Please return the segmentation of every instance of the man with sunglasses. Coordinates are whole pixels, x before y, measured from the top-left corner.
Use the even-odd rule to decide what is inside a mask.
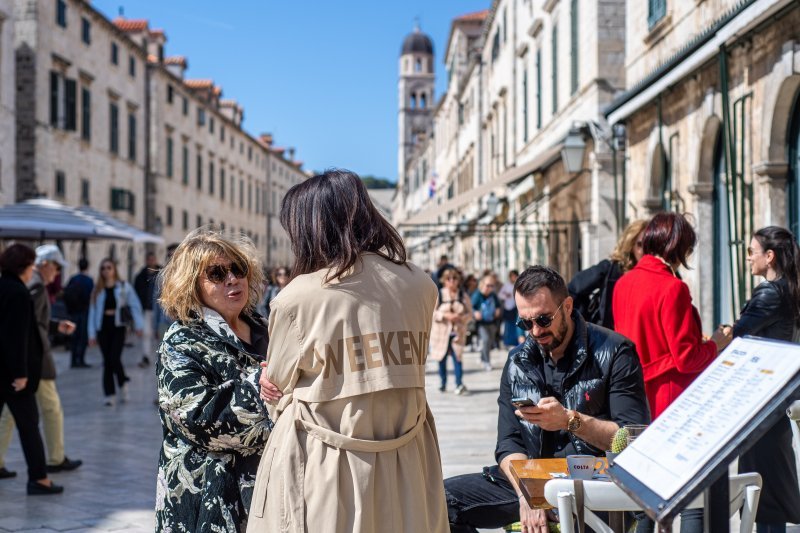
[[[502,374],[498,402],[499,408],[498,437],[495,455],[498,465],[484,468],[483,473],[458,476],[444,480],[451,532],[474,533],[479,528],[497,528],[519,520],[525,533],[547,533],[547,512],[530,508],[510,472],[511,461],[521,459],[564,457],[575,454],[603,455],[618,427],[631,424],[648,424],[650,419],[639,360],[632,342],[609,330],[587,322],[575,311],[564,280],[554,269],[535,265],[524,271],[515,282],[514,291],[519,316],[517,325],[528,333],[525,342],[511,351]],[[534,405],[527,407],[514,407],[512,398],[528,398]]]

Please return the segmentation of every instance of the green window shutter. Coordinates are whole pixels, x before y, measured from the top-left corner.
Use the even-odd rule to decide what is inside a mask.
[[[661,20],[666,14],[666,0],[648,0],[648,26],[651,27]]]
[[[90,141],[91,137],[91,94],[88,88],[83,87],[81,93],[81,113],[82,117],[81,124],[81,135],[83,140]]]
[[[552,77],[552,113],[556,115],[558,108],[558,29],[557,25],[554,25],[552,31],[551,47],[552,55],[551,61]]]
[[[536,66],[535,64],[536,72],[536,127],[538,131],[542,126],[542,111],[543,107],[542,102],[542,68],[541,61],[542,63],[541,50],[537,48],[536,57]]]

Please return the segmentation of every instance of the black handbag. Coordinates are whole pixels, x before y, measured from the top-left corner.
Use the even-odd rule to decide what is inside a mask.
[[[119,314],[121,325],[125,327],[131,327],[134,321],[131,307],[128,303],[127,298],[127,283],[123,282],[123,286],[121,294],[122,298],[122,304],[119,310]]]

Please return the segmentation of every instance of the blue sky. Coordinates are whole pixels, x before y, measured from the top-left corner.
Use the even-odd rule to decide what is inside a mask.
[[[276,145],[297,147],[296,157],[304,161],[306,169],[319,170],[332,166],[348,168],[362,175],[371,174],[395,180],[397,163],[397,84],[399,51],[404,37],[413,29],[415,16],[420,18],[422,30],[433,38],[436,56],[437,96],[442,93],[445,78],[442,56],[453,17],[490,7],[491,0],[237,0],[226,2],[207,0],[93,0],[94,7],[113,19],[122,7],[126,18],[149,18],[151,28],[163,28],[167,35],[166,55],[186,55],[189,63],[188,78],[213,78],[223,89],[223,97],[236,99],[245,107],[245,129],[254,135],[265,132],[274,134]]]

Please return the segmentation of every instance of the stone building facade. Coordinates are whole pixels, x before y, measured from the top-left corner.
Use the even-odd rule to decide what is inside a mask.
[[[226,231],[248,234],[268,265],[271,254],[270,243],[281,240],[270,235],[269,209],[281,201],[271,190],[271,159],[277,158],[293,169],[290,175],[305,177],[301,164],[271,150],[271,144],[243,130],[244,109],[236,101],[222,98],[222,89],[210,79],[185,79],[188,62],[183,56],[165,56],[166,33],[149,27],[148,20],[109,19],[82,0],[16,0],[13,19],[13,45],[1,49],[14,51],[17,71],[15,140],[15,171],[1,174],[16,177],[12,187],[2,183],[2,192],[14,190],[14,198],[4,198],[5,203],[43,196],[72,205],[88,205],[139,228],[162,235],[166,244],[180,241],[192,228],[211,223]],[[73,262],[85,254],[94,266],[106,255],[120,260],[122,272],[130,277],[144,262],[145,246],[141,244],[64,242],[66,257]],[[163,257],[164,247],[149,247]],[[1,155],[3,166],[14,159]]]
[[[13,202],[15,198],[15,126],[14,113],[16,88],[15,83],[14,34],[13,14],[14,0],[0,0],[0,205]]]
[[[406,179],[398,184],[399,206],[394,219],[405,235],[416,261],[431,267],[439,255],[446,254],[470,272],[489,268],[501,273],[535,263],[552,264],[567,277],[603,258],[612,248],[621,225],[619,195],[614,193],[615,142],[601,112],[624,87],[625,9],[624,0],[589,1],[585,0],[495,0],[488,11],[454,18],[445,60],[448,77],[447,91],[438,101],[432,126],[433,152],[422,145],[407,166]],[[583,164],[576,169],[565,168],[560,154],[570,131],[580,141]],[[410,179],[426,159],[431,179]]]
[[[800,141],[800,6],[795,2],[775,0],[706,0],[702,2],[661,1],[648,3],[628,0],[626,71],[629,88],[606,111],[610,123],[625,125],[627,133],[625,176],[627,218],[645,216],[661,210],[674,210],[691,214],[699,240],[689,269],[682,274],[691,288],[707,331],[719,323],[730,323],[748,297],[754,281],[747,270],[746,250],[754,229],[773,224],[790,227],[797,236],[800,214],[798,189]]]

